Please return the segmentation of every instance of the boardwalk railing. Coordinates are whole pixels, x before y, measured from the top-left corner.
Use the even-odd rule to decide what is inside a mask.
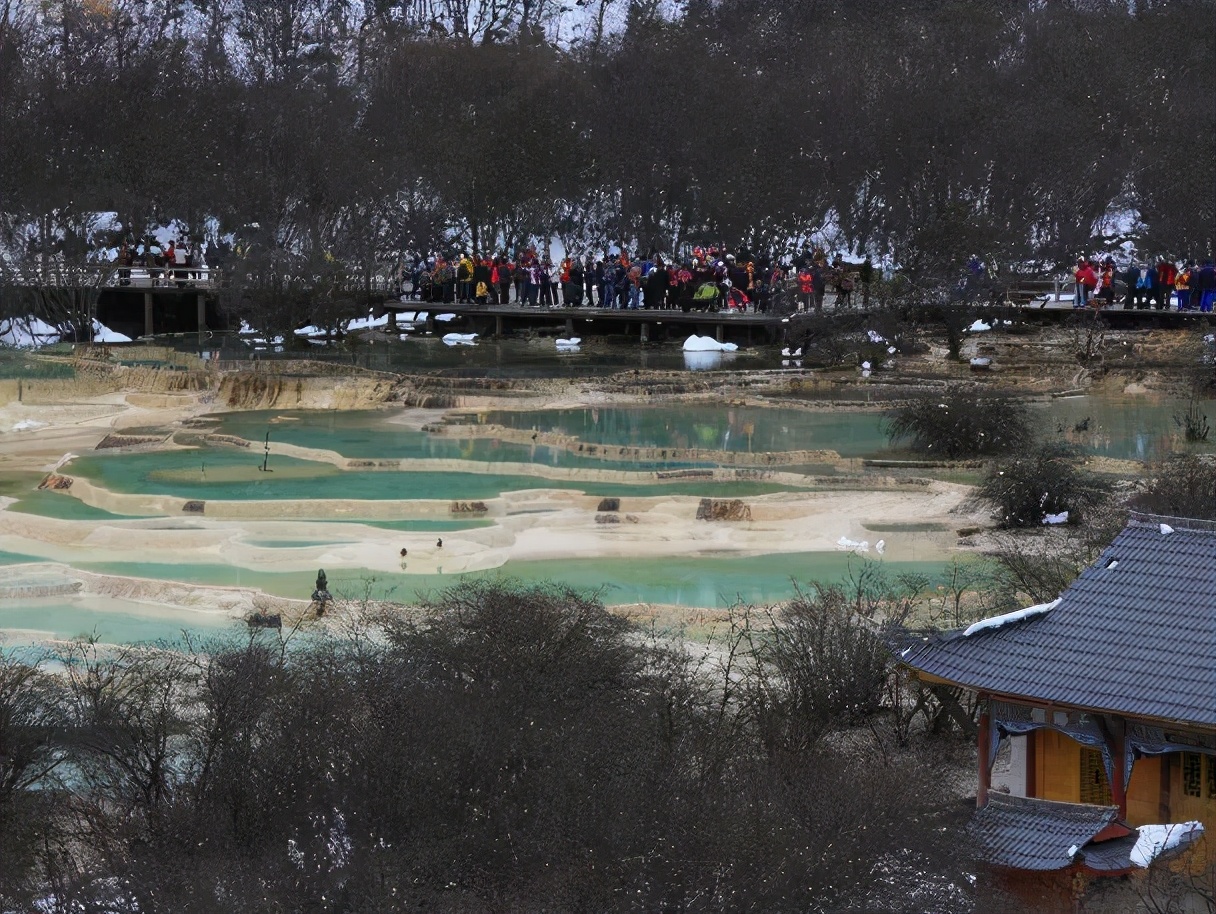
[[[115,263],[67,265],[54,263],[46,265],[34,264],[0,270],[0,280],[9,285],[50,288],[118,289],[125,288],[148,289],[186,289],[209,290],[223,288],[231,284],[231,275],[217,268],[205,265],[144,265],[121,266]],[[389,270],[369,274],[352,274],[345,276],[336,285],[337,290],[347,292],[366,292],[395,296],[400,294],[400,283]],[[291,276],[283,278],[286,283],[305,285],[318,280],[314,277]]]

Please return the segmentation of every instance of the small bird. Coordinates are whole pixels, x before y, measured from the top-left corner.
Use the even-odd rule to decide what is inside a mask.
[[[400,556],[404,558],[408,555],[408,549],[403,547],[400,551]]]
[[[441,548],[443,547],[443,543],[442,538],[438,538],[436,545],[436,548]]]

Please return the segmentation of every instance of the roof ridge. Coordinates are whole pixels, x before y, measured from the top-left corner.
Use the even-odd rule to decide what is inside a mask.
[[[1155,514],[1146,512],[1134,511],[1130,513],[1127,527],[1154,526],[1164,523],[1176,529],[1194,532],[1216,533],[1216,520],[1212,520]]]

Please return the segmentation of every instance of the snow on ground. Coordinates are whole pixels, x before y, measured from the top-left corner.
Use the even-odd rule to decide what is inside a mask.
[[[59,329],[33,316],[22,318],[14,318],[0,321],[0,345],[16,348],[37,348],[59,342],[62,334]]]

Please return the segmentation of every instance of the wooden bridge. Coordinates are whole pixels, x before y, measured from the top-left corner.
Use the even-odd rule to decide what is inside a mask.
[[[544,334],[571,336],[588,336],[621,335],[635,337],[642,343],[681,339],[693,334],[712,337],[720,342],[735,342],[744,345],[775,342],[781,338],[783,326],[788,325],[788,315],[747,312],[684,312],[678,309],[638,310],[589,307],[524,307],[516,305],[479,305],[389,301],[385,303],[392,320],[399,316],[426,312],[425,324],[429,329],[442,328],[444,322],[435,324],[436,315],[451,314],[460,319],[461,326],[486,337],[500,337],[521,330]]]

